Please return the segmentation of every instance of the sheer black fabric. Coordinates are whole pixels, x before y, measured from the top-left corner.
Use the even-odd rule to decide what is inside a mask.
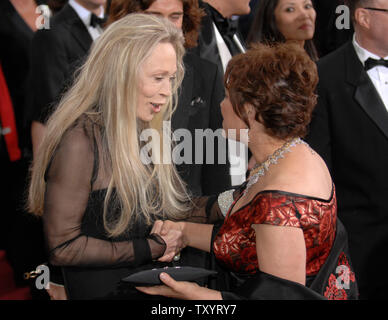
[[[44,215],[44,226],[47,242],[50,252],[50,261],[52,265],[69,266],[92,266],[96,267],[107,266],[115,267],[131,265],[135,266],[162,256],[165,250],[165,243],[159,236],[149,236],[150,227],[146,227],[139,221],[136,226],[119,237],[110,239],[104,229],[103,220],[103,204],[110,177],[110,170],[108,165],[101,155],[102,148],[97,125],[85,118],[66,133],[55,153],[46,176],[47,185],[46,189]],[[109,207],[108,214],[109,219],[114,219],[120,212],[113,204]]]
[[[150,234],[152,227],[139,218],[131,224],[123,234],[113,238],[109,237],[105,229],[103,219],[104,201],[111,176],[111,167],[102,142],[100,126],[88,116],[84,116],[75,125],[66,132],[56,150],[45,175],[46,183],[45,205],[43,218],[45,235],[49,253],[49,264],[61,267],[69,299],[91,299],[108,298],[119,299],[123,297],[133,299],[150,297],[141,294],[134,289],[123,288],[120,279],[140,269],[152,268],[160,264],[155,261],[165,253],[166,245],[162,238],[155,234]],[[217,204],[217,197],[202,197],[193,199],[193,205],[187,221],[202,223],[213,223],[224,218]],[[121,210],[114,191],[108,203],[107,221],[115,221]],[[195,265],[195,261],[186,261],[183,254],[182,264]],[[157,215],[154,220],[161,219]]]

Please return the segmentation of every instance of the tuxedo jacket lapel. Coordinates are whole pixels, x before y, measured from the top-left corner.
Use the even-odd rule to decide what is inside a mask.
[[[210,61],[214,63],[218,66],[219,70],[223,70],[223,66],[218,49],[215,32],[213,26],[213,21],[209,11],[208,4],[199,1],[199,5],[201,9],[205,10],[206,15],[202,18],[201,23],[201,31],[199,34],[198,45],[193,51],[197,53],[200,57]]]
[[[376,124],[388,139],[388,112],[381,98],[368,75],[364,69],[361,62],[360,62],[354,49],[352,43],[349,43],[347,54],[345,58],[347,77],[348,82],[355,87],[355,91],[354,98],[365,112]]]
[[[68,5],[63,9],[66,10],[67,21],[69,26],[69,32],[85,51],[86,52],[88,51],[93,41],[86,27],[82,21],[74,10],[70,5]]]
[[[85,26],[81,20],[76,20],[72,25],[70,31],[73,36],[85,50],[85,52],[87,52],[91,46],[93,41],[88,31]]]
[[[355,93],[355,99],[361,106],[368,115],[377,125],[383,132],[388,139],[388,113],[379,95],[367,74],[363,72],[360,77],[359,81],[360,81]]]

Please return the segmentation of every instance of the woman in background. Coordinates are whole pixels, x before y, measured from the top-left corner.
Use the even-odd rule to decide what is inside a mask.
[[[199,57],[189,49],[196,47],[200,28],[201,19],[204,15],[203,10],[199,8],[197,0],[111,0],[107,24],[114,22],[130,13],[139,12],[161,16],[171,21],[184,34],[186,53],[184,57],[185,75],[179,91],[178,105],[172,117],[172,127],[174,131],[180,129],[188,129],[193,140],[192,156],[192,164],[188,163],[177,165],[177,169],[191,194],[195,196],[214,195],[226,190],[231,186],[230,169],[225,142],[225,149],[221,150],[216,142],[213,149],[214,163],[206,163],[208,155],[206,148],[197,151],[195,146],[203,142],[196,138],[195,130],[205,130],[210,129],[214,132],[222,127],[222,118],[219,106],[224,94],[221,75],[216,65]],[[218,157],[219,152],[226,156],[224,161]],[[197,159],[202,160],[202,165]]]
[[[248,45],[257,42],[262,42],[268,44],[290,41],[290,40],[298,42],[306,51],[312,60],[317,61],[318,57],[317,51],[314,44],[313,39],[315,31],[316,13],[311,0],[295,0],[291,2],[288,0],[260,0],[256,10],[256,14],[247,39]]]

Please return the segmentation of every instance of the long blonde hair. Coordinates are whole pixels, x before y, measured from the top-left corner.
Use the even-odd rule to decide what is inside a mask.
[[[152,223],[152,214],[158,214],[170,219],[183,219],[188,208],[188,195],[173,165],[169,164],[156,164],[149,166],[143,164],[140,157],[139,135],[141,130],[148,127],[158,131],[162,140],[152,142],[159,143],[166,148],[166,143],[163,139],[162,128],[162,120],[169,120],[177,102],[177,91],[182,81],[184,72],[182,59],[184,54],[184,39],[180,31],[168,21],[152,15],[140,14],[130,14],[109,26],[95,43],[72,88],[68,91],[47,123],[47,131],[36,158],[32,165],[28,204],[29,210],[36,215],[43,215],[46,184],[44,176],[55,151],[64,135],[83,115],[90,115],[102,125],[102,144],[107,147],[105,151],[111,165],[112,173],[104,203],[104,226],[109,235],[113,237],[122,234],[140,213],[148,224]],[[177,70],[176,79],[173,85],[173,94],[162,112],[149,123],[142,123],[136,116],[137,94],[137,83],[140,66],[160,42],[170,42],[175,49],[177,57]],[[114,188],[120,202],[121,214],[114,224],[108,223],[107,214],[108,201],[111,197]]]

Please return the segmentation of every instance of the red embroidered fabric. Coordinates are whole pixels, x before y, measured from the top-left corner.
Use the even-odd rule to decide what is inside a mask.
[[[330,274],[329,280],[325,290],[324,295],[328,300],[348,300],[348,295],[345,289],[349,289],[352,281],[353,283],[356,281],[354,272],[352,270],[348,260],[344,252],[342,252],[338,259],[338,266],[335,273]]]
[[[263,191],[258,193],[251,202],[231,215],[228,214],[223,225],[215,237],[213,244],[213,250],[217,259],[233,272],[255,274],[258,270],[259,262],[257,258],[255,233],[251,226],[253,224],[267,224],[302,228],[306,245],[306,276],[316,275],[328,256],[334,241],[336,230],[336,220],[337,206],[334,185],[329,201],[281,191]]]

